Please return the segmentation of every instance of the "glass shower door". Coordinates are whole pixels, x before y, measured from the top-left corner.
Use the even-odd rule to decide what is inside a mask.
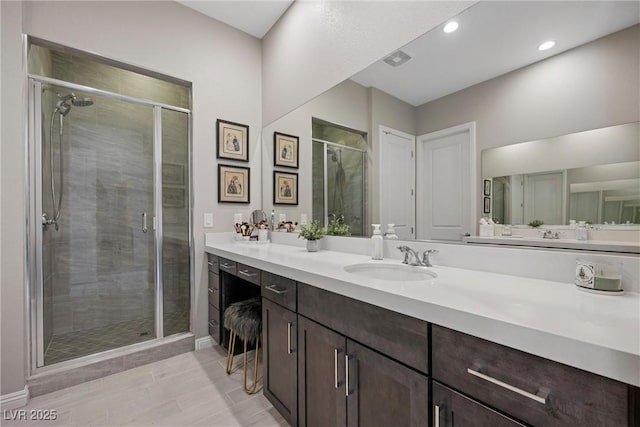
[[[37,233],[41,249],[41,308],[38,312],[38,366],[48,365],[155,338],[156,263],[154,229],[154,107],[94,93],[84,93],[45,83],[35,83],[36,117],[40,117],[41,140],[40,151],[40,198],[43,226]]]

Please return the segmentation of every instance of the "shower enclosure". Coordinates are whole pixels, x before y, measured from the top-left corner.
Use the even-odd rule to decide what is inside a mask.
[[[29,219],[30,302],[32,367],[38,368],[184,332],[190,332],[191,245],[189,165],[190,111],[184,108],[48,77],[29,74],[29,156],[30,160]]]

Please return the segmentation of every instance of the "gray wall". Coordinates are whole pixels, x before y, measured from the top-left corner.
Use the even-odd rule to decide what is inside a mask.
[[[472,121],[476,121],[476,140],[478,153],[487,148],[546,138],[585,130],[638,121],[640,116],[640,84],[638,78],[640,74],[640,50],[637,45],[640,35],[640,25],[629,28],[537,63],[471,87],[423,105],[417,108],[417,133],[423,134]],[[479,191],[481,191],[480,168],[481,155],[477,155]],[[481,217],[481,206],[477,206],[477,213]]]
[[[299,1],[293,4],[263,39],[263,122],[268,124],[279,118],[409,42],[474,4],[472,1],[397,1],[377,2],[336,1],[316,2]]]

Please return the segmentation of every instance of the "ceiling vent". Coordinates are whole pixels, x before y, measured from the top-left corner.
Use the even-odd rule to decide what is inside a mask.
[[[389,65],[393,67],[397,67],[405,63],[411,59],[411,56],[404,52],[400,50],[398,50],[382,60]]]

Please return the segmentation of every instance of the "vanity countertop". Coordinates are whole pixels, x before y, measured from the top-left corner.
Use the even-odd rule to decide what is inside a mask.
[[[399,260],[372,261],[368,256],[327,250],[311,253],[300,247],[277,244],[257,244],[236,242],[220,243],[208,241],[205,247],[207,252],[359,300],[485,339],[636,386],[640,386],[640,294],[631,292],[618,296],[598,295],[578,290],[573,284],[449,267],[436,266],[429,268],[439,276],[434,280],[411,282],[396,282],[367,278],[345,271],[344,267],[351,264],[366,263],[378,264],[385,263],[400,265],[404,268],[426,268],[402,265]]]

